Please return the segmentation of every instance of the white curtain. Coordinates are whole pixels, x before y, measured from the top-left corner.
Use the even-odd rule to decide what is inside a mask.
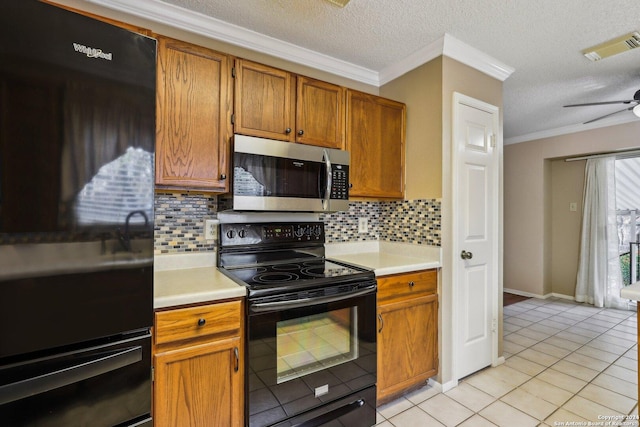
[[[625,309],[629,308],[626,300],[620,299],[620,290],[622,286],[622,280],[618,249],[618,237],[616,225],[615,182],[615,157],[604,157],[600,158],[588,159],[586,163],[582,226],[579,262],[576,289],[576,301],[590,303],[597,307],[607,307]]]

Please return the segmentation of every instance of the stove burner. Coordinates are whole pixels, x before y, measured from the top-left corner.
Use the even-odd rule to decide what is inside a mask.
[[[274,270],[282,271],[282,270],[286,271],[299,270],[300,267],[299,264],[281,264],[277,265],[273,265],[272,268]]]
[[[318,266],[303,268],[300,273],[310,276],[315,277],[325,277],[325,270],[323,265],[318,265]]]
[[[284,282],[291,281],[299,279],[299,276],[297,274],[285,272],[270,272],[266,273],[259,274],[253,277],[253,280],[257,282],[266,283]]]

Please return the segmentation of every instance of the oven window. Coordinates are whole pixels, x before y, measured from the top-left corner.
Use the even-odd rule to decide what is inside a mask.
[[[358,359],[357,314],[357,307],[349,307],[323,313],[292,319],[277,322],[277,380],[278,384],[353,360]]]

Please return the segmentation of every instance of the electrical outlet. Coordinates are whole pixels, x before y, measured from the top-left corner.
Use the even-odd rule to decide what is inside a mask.
[[[368,231],[368,218],[366,217],[362,217],[358,218],[358,232],[361,233],[367,233]]]
[[[205,240],[217,240],[218,236],[218,227],[219,221],[216,219],[209,219],[205,220],[205,225],[204,236]]]
[[[569,210],[572,212],[577,212],[577,203],[575,202],[571,202],[569,206]]]

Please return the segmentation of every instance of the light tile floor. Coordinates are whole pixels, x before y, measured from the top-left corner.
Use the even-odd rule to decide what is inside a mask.
[[[619,425],[638,426],[637,343],[637,317],[635,311],[604,309],[560,299],[553,298],[548,300],[530,299],[504,307],[504,364],[497,367],[487,368],[460,381],[458,387],[441,394],[431,386],[426,386],[378,408],[377,427],[452,426],[474,427],[495,426],[511,427],[576,425],[607,426]]]

